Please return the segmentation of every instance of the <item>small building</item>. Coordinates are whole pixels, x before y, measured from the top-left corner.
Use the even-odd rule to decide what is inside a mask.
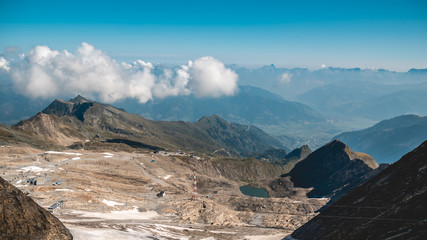
[[[54,186],[58,185],[62,183],[62,181],[58,181],[58,182],[51,184]]]
[[[48,209],[50,210],[54,210],[58,208],[62,208],[63,206],[63,200],[61,200],[51,205]]]
[[[27,179],[29,180],[25,181],[31,185],[37,185],[37,177],[33,177],[34,178]]]

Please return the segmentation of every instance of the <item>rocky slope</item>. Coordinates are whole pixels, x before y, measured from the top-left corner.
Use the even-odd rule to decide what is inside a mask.
[[[254,127],[230,123],[216,116],[205,117],[194,123],[179,121],[175,122],[151,121],[134,114],[130,114],[123,110],[109,105],[97,103],[79,96],[69,101],[65,101],[58,99],[53,102],[39,114],[27,120],[22,121],[12,127],[16,129],[31,132],[63,146],[67,146],[80,141],[82,146],[89,141],[122,143],[133,147],[138,146],[154,149],[162,148],[172,150],[183,150],[210,153],[220,150],[228,155],[237,156],[246,156],[272,148],[285,148],[279,142],[259,129]]]
[[[235,151],[232,155],[239,155],[239,153],[255,153],[262,152],[274,146],[275,149],[284,148],[284,146],[276,139],[268,135],[257,127],[231,123],[223,119],[216,115],[203,117],[198,121],[193,124],[205,133],[217,142],[218,142],[221,147],[227,149],[232,149]],[[254,139],[258,139],[258,141],[254,141]]]
[[[282,159],[279,161],[278,162],[279,164],[284,165],[287,169],[292,170],[295,165],[302,160],[309,156],[312,152],[310,148],[306,145],[304,145],[300,147],[295,149],[288,154]]]
[[[374,170],[378,168],[376,161],[369,155],[352,151],[348,146],[337,140],[335,140],[322,147],[312,153],[302,161],[298,162],[289,174],[291,180],[295,185],[295,187],[312,188],[314,189],[308,193],[308,197],[316,197],[327,196],[329,197],[346,192],[364,182],[369,177],[374,174]]]
[[[427,206],[427,140],[417,148],[364,184],[356,188],[329,207],[319,215],[294,232],[291,236],[297,239],[424,239],[427,234],[426,210]]]
[[[18,189],[0,177],[0,220],[0,239],[69,239],[73,239],[73,237],[65,226],[53,215],[41,207],[30,198],[26,196]]]
[[[30,131],[21,131],[11,127],[1,124],[0,125],[0,144],[3,145],[10,145],[23,144],[32,146],[38,148],[48,148],[53,149],[58,148],[57,144],[46,139],[42,138],[36,134]]]
[[[361,151],[369,154],[375,158],[380,163],[391,163],[396,161],[427,139],[427,117],[422,117],[415,115],[404,115],[390,119],[382,121],[369,128],[363,130],[343,133],[333,138],[346,142],[350,147],[356,151]]]

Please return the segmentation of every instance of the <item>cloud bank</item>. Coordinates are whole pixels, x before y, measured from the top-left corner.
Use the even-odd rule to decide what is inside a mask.
[[[278,77],[278,79],[279,83],[284,84],[290,83],[292,79],[293,74],[291,73],[286,72],[282,74]]]
[[[83,43],[74,53],[53,50],[46,46],[37,46],[24,55],[20,61],[9,63],[4,58],[0,58],[0,68],[9,72],[16,88],[20,93],[33,98],[49,98],[64,95],[71,95],[81,94],[87,96],[97,96],[102,101],[110,103],[127,98],[134,98],[143,103],[156,98],[163,98],[171,96],[188,95],[193,94],[197,97],[219,97],[225,95],[233,95],[237,90],[238,75],[233,71],[225,67],[223,63],[212,57],[203,57],[194,61],[176,68],[162,70],[160,74],[154,74],[154,67],[151,63],[138,60],[131,64],[125,63],[119,63],[112,59],[104,52],[87,43]]]
[[[0,70],[2,70],[8,72],[10,68],[9,66],[9,62],[5,59],[2,57],[0,57]]]

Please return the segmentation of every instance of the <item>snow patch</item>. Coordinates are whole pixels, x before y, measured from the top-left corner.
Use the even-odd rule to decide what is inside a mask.
[[[114,154],[108,152],[105,152],[101,154],[112,156],[114,156]]]
[[[75,240],[85,240],[89,239],[94,240],[117,239],[150,239],[155,237],[148,231],[121,231],[113,229],[97,229],[89,228],[77,227],[73,225],[67,225],[68,230],[69,229]]]
[[[176,226],[168,225],[159,224],[155,224],[153,225],[157,227],[155,228],[166,228],[182,231],[198,231],[202,232],[205,230],[200,229],[188,228]]]
[[[59,191],[68,192],[74,192],[74,190],[68,189],[55,189],[55,191]]]
[[[75,157],[70,160],[80,160],[82,158],[78,157]]]
[[[163,177],[161,177],[165,180],[166,180],[170,178],[171,176],[172,175],[167,175]]]
[[[104,158],[112,158],[114,156],[106,155],[108,156],[104,156]]]
[[[63,152],[52,151],[48,151],[44,153],[49,154],[60,154],[71,155],[80,156],[84,154],[79,153]]]
[[[28,167],[24,167],[16,171],[30,172],[28,171],[37,172],[42,172],[50,170],[48,169],[41,168],[37,166],[26,166]]]
[[[115,207],[117,205],[122,206],[120,205],[124,205],[124,203],[119,203],[114,201],[110,201],[105,199],[104,198],[102,202],[107,205],[113,207]]]
[[[111,213],[94,212],[76,211],[72,211],[72,213],[81,215],[81,217],[90,218],[108,219],[111,220],[146,220],[154,218],[159,216],[156,211],[139,212],[136,206],[131,210],[115,211],[113,211],[109,212]]]

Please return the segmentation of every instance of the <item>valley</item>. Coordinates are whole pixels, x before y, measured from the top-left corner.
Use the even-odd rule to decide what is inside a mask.
[[[329,199],[309,199],[302,194],[281,198],[256,198],[243,195],[238,188],[251,182],[231,179],[218,172],[219,168],[213,167],[211,159],[191,158],[183,161],[183,154],[155,154],[149,151],[137,151],[133,152],[113,151],[106,152],[89,150],[43,151],[29,147],[15,146],[0,146],[0,153],[2,160],[1,173],[3,178],[13,184],[46,209],[56,202],[63,201],[62,206],[52,211],[65,225],[76,239],[96,239],[109,236],[119,238],[192,239],[214,238],[219,239],[281,239],[316,215],[316,211],[326,203]],[[198,201],[192,201],[193,167],[196,167],[198,194]],[[25,181],[33,177],[37,178],[37,185],[31,185]],[[156,196],[162,191],[166,192],[163,197]]]

